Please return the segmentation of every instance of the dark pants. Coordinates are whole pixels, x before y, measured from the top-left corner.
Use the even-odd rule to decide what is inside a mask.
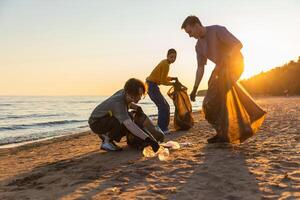
[[[108,133],[108,137],[112,140],[118,142],[120,142],[121,138],[127,134],[125,126],[120,124],[120,123],[115,117],[107,115],[103,117],[95,119],[89,119],[89,125],[91,129],[94,133],[98,134],[102,140],[101,135],[104,134]]]
[[[150,98],[155,104],[158,108],[158,125],[162,131],[167,131],[170,119],[170,107],[168,103],[161,93],[159,88],[157,84],[153,82],[149,81],[147,81],[148,87],[148,93]]]

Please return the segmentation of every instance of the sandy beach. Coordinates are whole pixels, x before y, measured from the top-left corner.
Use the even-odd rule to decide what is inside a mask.
[[[127,148],[125,142],[121,144],[125,149],[121,152],[105,152],[99,149],[99,140],[97,136],[88,132],[7,149],[0,149],[0,199],[181,199],[228,199],[232,200],[245,199],[300,199],[300,97],[264,97],[256,100],[267,112],[266,120],[257,135],[249,139],[241,145],[219,144],[207,144],[206,140],[214,134],[212,127],[205,121],[201,112],[195,114],[196,124],[191,130],[174,132],[167,136],[167,140],[192,143],[177,150],[171,150],[168,161],[161,161],[156,158],[145,158],[140,151]]]

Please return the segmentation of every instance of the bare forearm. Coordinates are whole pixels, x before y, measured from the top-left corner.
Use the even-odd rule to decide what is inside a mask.
[[[196,74],[195,82],[194,85],[193,90],[197,90],[201,81],[203,77],[204,71],[204,66],[198,66]]]

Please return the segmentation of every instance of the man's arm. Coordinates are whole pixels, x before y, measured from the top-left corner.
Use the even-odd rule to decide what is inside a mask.
[[[125,126],[131,133],[145,141],[147,144],[151,146],[154,152],[157,152],[159,148],[159,145],[156,140],[150,137],[141,129],[130,119],[128,119],[123,122],[123,123]]]
[[[190,97],[191,101],[195,101],[195,97],[196,97],[197,90],[201,81],[203,77],[204,71],[204,66],[206,65],[202,64],[198,64],[198,68],[197,69],[195,81],[193,89],[190,95]]]
[[[123,122],[123,123],[125,126],[131,133],[140,138],[143,140],[145,140],[148,136],[145,132],[136,125],[131,119],[128,119]]]

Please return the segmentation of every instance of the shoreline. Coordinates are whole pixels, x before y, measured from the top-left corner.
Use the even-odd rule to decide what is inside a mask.
[[[0,146],[0,156],[6,153],[18,152],[19,151],[26,150],[31,148],[35,148],[51,144],[66,141],[76,139],[76,138],[91,134],[93,134],[89,131],[82,131],[84,132],[72,133],[66,135],[54,136],[52,137],[35,140],[18,143],[14,143]]]
[[[17,148],[23,146],[35,146],[35,143],[48,143],[45,141],[51,140],[55,140],[64,139],[64,137],[70,138],[71,137],[72,139],[72,136],[76,137],[79,135],[84,135],[89,133],[91,128],[87,127],[87,131],[83,131],[72,133],[68,133],[61,135],[53,136],[45,138],[41,138],[41,139],[25,141],[21,142],[5,144],[4,145],[0,145],[0,154],[2,149],[6,149]],[[152,121],[156,123],[157,117],[157,115],[152,115],[148,116]],[[170,114],[170,122],[173,120],[174,112],[173,112],[171,113]],[[193,114],[196,114],[202,111],[200,110],[198,111],[193,111]]]
[[[24,141],[22,142],[12,143],[1,145],[0,146],[0,152],[2,148],[3,149],[5,149],[18,148],[16,147],[35,145],[35,143],[41,143],[45,142],[49,140],[62,139],[64,139],[64,137],[70,137],[79,135],[84,134],[90,131],[80,131],[82,132],[70,133],[69,133],[61,135],[53,136],[45,138],[38,139],[34,140]]]

